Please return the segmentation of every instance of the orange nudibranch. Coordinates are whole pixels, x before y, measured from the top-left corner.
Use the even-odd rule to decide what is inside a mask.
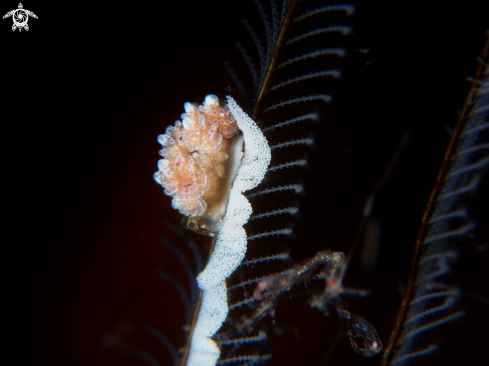
[[[182,121],[176,121],[174,126],[169,126],[164,134],[157,137],[163,148],[159,154],[165,158],[158,161],[159,171],[154,174],[155,180],[164,187],[164,193],[172,197],[172,206],[205,231],[216,232],[220,230],[220,224],[226,210],[230,188],[240,162],[243,148],[243,140],[241,135],[237,135],[238,131],[238,126],[234,117],[227,106],[220,105],[218,98],[214,95],[207,95],[203,104],[198,106],[188,102],[184,103],[185,113],[181,114]]]

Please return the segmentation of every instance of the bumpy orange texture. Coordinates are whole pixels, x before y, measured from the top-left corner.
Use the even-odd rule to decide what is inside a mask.
[[[217,97],[213,95],[207,95],[203,105],[197,106],[188,102],[184,104],[186,113],[181,115],[182,122],[176,121],[174,126],[169,126],[164,135],[160,135],[158,140],[164,146],[160,153],[163,158],[158,164],[159,170],[155,175],[155,179],[165,188],[164,193],[173,197],[172,206],[179,210],[181,214],[189,216],[201,216],[207,208],[206,199],[212,199],[216,189],[212,189],[214,181],[226,174],[226,162],[229,157],[228,151],[229,141],[238,131],[237,123],[227,107],[220,105]]]

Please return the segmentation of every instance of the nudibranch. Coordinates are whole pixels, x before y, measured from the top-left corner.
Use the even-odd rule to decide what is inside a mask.
[[[225,212],[230,187],[240,161],[243,144],[242,136],[237,135],[238,127],[235,119],[227,106],[220,106],[218,98],[214,95],[207,95],[203,104],[199,106],[188,102],[184,103],[185,113],[181,114],[182,121],[176,121],[174,126],[169,126],[164,134],[157,137],[163,148],[159,154],[165,158],[158,162],[159,171],[155,173],[155,180],[165,188],[164,193],[173,197],[172,206],[182,214],[189,217],[188,226],[194,230],[199,228],[205,231],[216,232],[220,230],[220,223]]]
[[[257,186],[264,178],[271,160],[271,150],[267,141],[259,127],[237,104],[229,95],[226,105],[220,105],[218,98],[214,95],[207,95],[202,106],[197,106],[188,102],[184,104],[186,113],[182,114],[182,121],[176,121],[174,126],[168,127],[165,134],[158,137],[158,141],[164,146],[160,153],[164,158],[158,162],[159,171],[155,173],[155,180],[165,188],[165,193],[173,197],[172,206],[191,218],[201,229],[218,232],[214,249],[205,268],[197,277],[198,286],[203,292],[201,306],[191,340],[187,365],[215,365],[220,355],[219,347],[211,338],[220,329],[228,314],[226,279],[232,274],[242,261],[246,252],[247,236],[244,227],[252,213],[252,206],[242,193]]]

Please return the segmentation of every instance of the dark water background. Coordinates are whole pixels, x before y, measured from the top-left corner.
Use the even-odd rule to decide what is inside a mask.
[[[156,136],[181,115],[184,101],[201,102],[207,93],[226,94],[226,86],[234,87],[222,64],[234,50],[234,43],[246,36],[240,20],[255,13],[253,1],[174,2],[145,2],[125,3],[75,2],[65,3],[22,3],[40,18],[29,20],[30,31],[11,31],[11,18],[0,21],[2,175],[4,223],[0,256],[2,301],[0,360],[1,365],[97,365],[138,364],[136,360],[101,347],[101,338],[122,323],[135,324],[145,308],[146,319],[162,328],[174,326],[182,312],[169,289],[151,295],[155,266],[172,264],[158,238],[163,232],[172,235],[163,225],[164,219],[177,223],[180,217],[170,209],[170,200],[152,178],[158,158]],[[369,275],[356,271],[353,263],[345,281],[351,286],[373,289],[373,298],[349,300],[350,309],[374,324],[385,346],[400,299],[398,286],[407,275],[418,224],[449,138],[444,126],[455,122],[469,86],[465,78],[474,74],[489,22],[481,1],[465,1],[456,6],[401,2],[359,4],[355,25],[357,47],[371,49],[370,66],[350,64],[344,88],[338,95],[338,103],[317,130],[317,148],[310,156],[311,169],[305,173],[307,194],[301,206],[302,217],[296,226],[296,239],[289,244],[297,261],[324,249],[348,251],[363,201],[374,185],[407,125],[415,121],[416,131],[380,197],[374,213],[383,227],[379,266]],[[292,336],[273,339],[277,364],[320,364],[326,349],[338,332],[338,323],[309,311],[305,302],[288,306],[277,313],[278,321],[287,325],[308,324],[299,341]],[[469,314],[456,331],[447,332],[446,359],[453,363],[487,361],[486,346],[488,323],[488,305],[465,298],[463,306]],[[488,297],[487,270],[488,252],[468,252],[456,276],[468,292]],[[470,203],[479,225],[478,238],[472,246],[488,242],[487,178],[480,195]],[[378,364],[380,359],[364,360],[353,354],[345,337],[330,358],[330,365],[348,361]],[[3,13],[18,7],[14,2],[2,2]]]

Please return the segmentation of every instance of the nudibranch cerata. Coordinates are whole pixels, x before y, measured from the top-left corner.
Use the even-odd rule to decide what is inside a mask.
[[[220,328],[227,317],[228,309],[226,279],[232,274],[242,261],[246,252],[247,236],[243,227],[247,222],[252,212],[251,204],[242,193],[257,186],[264,178],[271,160],[271,150],[266,139],[258,126],[237,104],[229,95],[226,105],[220,105],[218,98],[214,95],[206,95],[203,105],[197,106],[188,102],[184,104],[186,113],[182,114],[182,122],[176,121],[174,126],[169,126],[165,134],[158,137],[158,141],[164,146],[160,153],[164,158],[158,162],[159,171],[155,173],[155,180],[165,188],[165,194],[173,197],[172,206],[191,218],[194,223],[204,230],[218,232],[214,248],[206,267],[197,278],[198,286],[203,292],[201,306],[190,344],[189,356],[187,365],[215,365],[220,355],[219,347],[211,338]]]
[[[172,206],[182,214],[189,217],[188,226],[194,230],[199,228],[205,231],[216,232],[220,230],[220,223],[225,212],[230,188],[241,158],[243,143],[242,136],[237,135],[238,127],[235,119],[228,107],[220,105],[218,98],[214,95],[207,95],[203,104],[199,106],[188,102],[184,103],[185,113],[181,114],[182,121],[176,121],[174,126],[169,126],[164,134],[157,137],[163,148],[160,153],[164,158],[159,161],[158,165],[159,171],[155,173],[155,180],[165,188],[164,193],[173,197]]]

